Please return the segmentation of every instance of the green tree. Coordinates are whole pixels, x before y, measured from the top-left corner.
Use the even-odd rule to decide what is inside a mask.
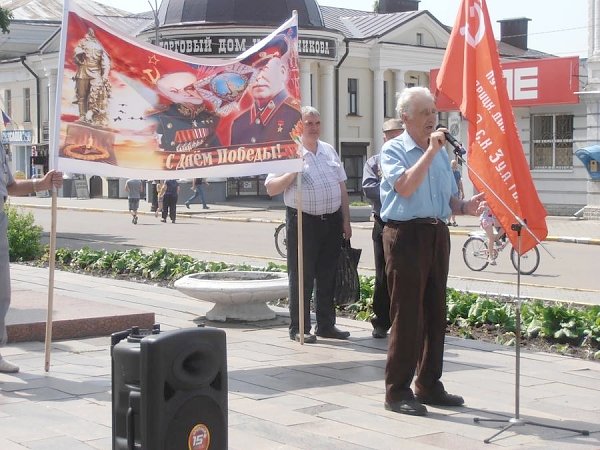
[[[2,33],[8,33],[10,32],[9,27],[10,21],[13,17],[13,12],[7,9],[0,7],[0,28],[2,31]]]

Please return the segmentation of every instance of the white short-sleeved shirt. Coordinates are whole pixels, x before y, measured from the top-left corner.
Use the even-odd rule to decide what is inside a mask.
[[[341,194],[340,183],[346,180],[347,176],[337,153],[331,145],[318,140],[317,150],[314,154],[303,147],[302,151],[304,163],[302,175],[302,208],[303,212],[314,215],[335,213],[341,206]],[[297,183],[293,182],[284,192],[284,202],[286,206],[297,208],[296,199]],[[280,174],[269,174],[265,180],[266,184]]]

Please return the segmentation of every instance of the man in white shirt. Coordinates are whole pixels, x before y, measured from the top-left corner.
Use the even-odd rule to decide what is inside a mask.
[[[269,174],[266,179],[265,184],[268,193],[272,196],[283,193],[287,208],[286,217],[287,245],[288,249],[287,261],[290,284],[289,305],[291,323],[289,328],[290,338],[295,341],[300,339],[299,333],[304,332],[304,343],[316,343],[316,336],[338,339],[347,339],[351,333],[337,329],[335,325],[336,320],[334,300],[335,272],[343,238],[350,239],[352,233],[349,218],[349,202],[345,182],[347,178],[338,154],[332,146],[320,140],[320,114],[314,107],[302,107],[303,132],[302,137],[302,154],[304,161],[304,170],[302,174],[302,189],[304,280],[304,330],[299,330],[299,299],[298,295],[297,214],[296,196],[297,186],[297,173]],[[316,287],[314,299],[316,319],[315,335],[311,334],[310,303],[313,291]]]

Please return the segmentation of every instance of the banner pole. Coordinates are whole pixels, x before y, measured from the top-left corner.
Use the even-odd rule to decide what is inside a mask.
[[[55,257],[56,251],[56,232],[57,210],[57,189],[53,186],[51,190],[52,195],[51,214],[51,228],[50,237],[49,260],[49,277],[48,292],[47,315],[46,322],[45,345],[45,371],[48,372],[50,368],[51,345],[52,339],[53,310],[54,290]]]
[[[305,302],[304,293],[304,282],[303,251],[303,231],[302,184],[302,172],[298,172],[296,180],[297,182],[296,201],[297,213],[298,248],[297,252],[298,256],[298,290],[299,308],[298,312],[299,316],[299,341],[302,346],[304,343],[304,306]]]

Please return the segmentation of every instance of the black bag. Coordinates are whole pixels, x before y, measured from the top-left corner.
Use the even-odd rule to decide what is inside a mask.
[[[335,280],[334,299],[335,305],[343,306],[357,302],[360,297],[360,283],[357,269],[362,250],[352,248],[348,239],[343,241],[336,269]]]

